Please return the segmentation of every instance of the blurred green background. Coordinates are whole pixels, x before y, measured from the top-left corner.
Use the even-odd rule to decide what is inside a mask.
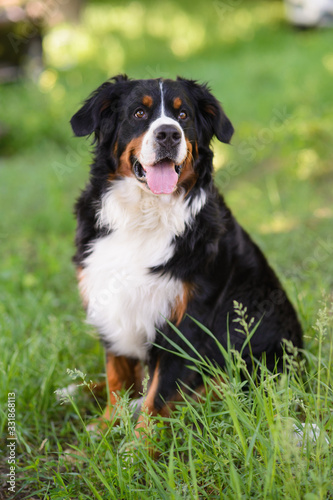
[[[88,351],[100,353],[98,344],[82,332],[93,333],[83,322],[84,316],[76,290],[75,273],[71,260],[75,225],[72,209],[75,200],[87,180],[90,157],[90,140],[74,138],[68,121],[86,96],[108,78],[125,71],[132,78],[173,78],[178,75],[209,82],[213,92],[221,101],[236,130],[231,147],[214,142],[216,181],[238,219],[265,251],[281,278],[298,310],[307,334],[307,346],[314,349],[311,326],[323,296],[329,296],[333,281],[332,190],[333,123],[332,100],[333,55],[331,30],[296,30],[286,22],[282,2],[274,0],[260,1],[136,1],[112,2],[92,1],[82,4],[78,20],[58,19],[66,2],[52,2],[55,14],[49,13],[48,27],[40,28],[43,35],[43,67],[28,69],[27,76],[1,85],[0,92],[0,194],[1,294],[0,307],[3,336],[2,352],[25,351],[27,342],[36,341],[35,364],[42,374],[46,368],[45,348],[63,352],[64,366],[68,366],[72,354],[77,367],[79,351],[85,367],[95,371],[102,368],[102,357],[89,356]],[[14,39],[23,46],[28,43],[36,27],[33,23]],[[57,375],[61,381],[63,374],[59,368]]]

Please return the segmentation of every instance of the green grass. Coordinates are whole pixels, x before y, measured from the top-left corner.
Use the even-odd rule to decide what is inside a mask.
[[[332,192],[333,116],[331,101],[333,58],[330,30],[297,32],[284,23],[281,2],[240,2],[237,8],[227,8],[236,2],[195,3],[184,0],[180,2],[88,3],[78,26],[58,26],[45,37],[46,69],[36,82],[27,80],[1,87],[0,120],[6,123],[8,134],[0,140],[0,234],[1,252],[0,275],[0,366],[2,451],[7,449],[7,393],[16,393],[17,466],[15,498],[70,499],[134,499],[251,498],[315,500],[333,498],[332,344],[333,330],[332,288],[333,280]],[[218,389],[207,379],[207,391],[223,393],[218,401],[211,397],[181,404],[169,420],[154,420],[146,443],[136,442],[126,393],[122,396],[121,425],[110,427],[104,436],[92,436],[85,428],[102,409],[83,389],[70,404],[60,405],[53,391],[72,382],[68,369],[84,372],[86,381],[103,379],[103,352],[92,329],[85,324],[71,261],[75,223],[72,213],[73,202],[88,178],[89,141],[74,139],[68,122],[82,99],[107,78],[124,71],[137,78],[186,76],[209,82],[237,129],[231,147],[214,143],[217,183],[239,221],[253,235],[277,271],[299,313],[305,334],[306,374],[301,380],[293,370],[278,380],[269,375],[257,387],[250,382],[244,392],[239,375],[239,360],[228,357],[228,371]],[[321,436],[296,447],[292,427],[303,424],[319,426]],[[159,462],[152,459],[145,444],[151,441],[160,452]],[[8,474],[7,452],[1,457],[0,473]],[[11,498],[3,482],[0,498]]]

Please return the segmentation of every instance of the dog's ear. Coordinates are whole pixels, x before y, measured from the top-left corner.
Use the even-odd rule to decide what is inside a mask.
[[[98,135],[102,119],[103,112],[107,112],[110,116],[114,115],[117,110],[117,99],[118,101],[122,85],[122,83],[128,81],[128,77],[125,75],[119,75],[104,83],[91,94],[82,107],[71,119],[70,121],[73,131],[76,136],[84,136],[92,134],[94,132]]]
[[[197,109],[198,113],[197,119],[199,120],[199,125],[204,141],[209,143],[214,134],[220,142],[229,143],[234,132],[234,129],[230,121],[226,115],[217,99],[211,94],[210,90],[206,84],[200,84],[193,80],[189,80],[178,77],[177,80],[182,81],[189,92],[194,105]]]

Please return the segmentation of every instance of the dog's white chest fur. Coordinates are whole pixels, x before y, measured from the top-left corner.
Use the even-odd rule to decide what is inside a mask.
[[[174,237],[183,233],[186,226],[199,211],[205,202],[205,194],[201,193],[190,207],[182,196],[176,197],[172,195],[156,196],[143,190],[135,179],[126,178],[115,183],[103,198],[99,218],[99,224],[110,229],[111,233],[92,242],[90,255],[85,259],[80,281],[81,292],[87,305],[87,321],[97,327],[100,334],[115,354],[144,359],[150,344],[155,338],[156,328],[160,327],[169,316],[177,300],[182,299],[183,293],[183,283],[167,274],[162,276],[149,270],[153,267],[165,263],[172,257],[174,250]]]

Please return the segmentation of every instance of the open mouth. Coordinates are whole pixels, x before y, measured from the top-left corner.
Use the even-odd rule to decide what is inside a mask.
[[[172,159],[166,158],[161,159],[152,165],[142,165],[137,158],[133,157],[132,164],[133,162],[133,172],[138,180],[147,184],[150,190],[155,194],[171,194],[175,190],[183,165],[176,165]]]

